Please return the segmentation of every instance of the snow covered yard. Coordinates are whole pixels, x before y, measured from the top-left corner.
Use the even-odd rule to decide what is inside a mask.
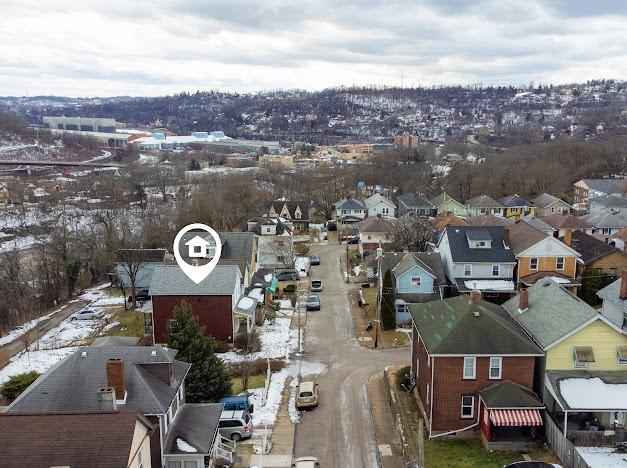
[[[577,447],[576,449],[582,457],[591,468],[623,468],[627,466],[627,453],[617,453],[614,448],[604,447]]]
[[[55,364],[71,354],[78,348],[76,347],[65,347],[51,350],[23,352],[12,358],[8,365],[0,370],[0,385],[8,381],[11,376],[32,371],[43,373]]]
[[[67,307],[67,305],[64,305],[58,309],[46,315],[30,321],[16,328],[10,332],[0,338],[0,346],[2,346],[13,341],[34,328],[40,323],[49,319],[53,315],[59,312]]]

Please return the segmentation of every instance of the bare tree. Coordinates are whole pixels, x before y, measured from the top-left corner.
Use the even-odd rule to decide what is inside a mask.
[[[393,242],[397,250],[402,250],[422,252],[426,252],[432,250],[432,244],[434,240],[435,230],[429,222],[413,214],[407,214],[397,219],[393,229],[392,236]]]

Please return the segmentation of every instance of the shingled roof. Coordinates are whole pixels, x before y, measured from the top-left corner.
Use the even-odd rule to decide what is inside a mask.
[[[482,300],[476,304],[471,302],[468,295],[462,295],[442,300],[409,305],[410,314],[430,354],[475,354],[498,355],[542,355],[541,350],[526,336],[524,332],[508,315],[500,306]]]
[[[572,234],[572,240],[571,247],[581,254],[581,259],[585,265],[589,265],[599,259],[616,252],[620,253],[620,251],[615,247],[581,231],[574,231]],[[559,240],[563,241],[563,237]]]
[[[510,246],[514,253],[518,254],[528,249],[528,248],[549,237],[546,233],[539,230],[525,222],[518,222],[506,228],[509,232],[509,238]]]
[[[516,263],[514,255],[511,249],[505,247],[504,242],[504,228],[492,226],[478,227],[470,226],[472,227],[447,227],[445,231],[448,239],[452,262],[464,262],[468,263],[479,262],[491,262]],[[491,240],[492,248],[469,248],[468,233],[472,236],[479,234],[488,235]]]
[[[82,468],[113,468],[126,467],[130,456],[136,425],[139,420],[151,433],[153,426],[143,416],[134,411],[119,412],[73,412],[16,414],[8,413],[0,413],[0,432],[2,439],[0,446],[0,465],[4,468],[42,468],[59,467]]]
[[[181,269],[178,265],[158,265],[155,269],[152,278],[149,293],[152,296],[162,296],[175,295],[179,296],[196,295],[204,296],[207,295],[231,295],[240,281],[240,272],[239,267],[232,265],[217,265],[210,273],[207,277],[197,284],[188,277]]]
[[[581,217],[576,217],[566,213],[557,213],[546,216],[538,217],[543,221],[553,227],[559,229],[590,229],[593,227]]]
[[[136,347],[132,346],[114,347],[82,347],[65,359],[56,364],[40,377],[9,406],[8,412],[59,411],[98,411],[97,390],[107,386],[106,365],[109,359],[122,359],[124,364],[125,381],[127,396],[125,403],[117,403],[120,410],[136,410],[144,414],[163,414],[168,408],[191,365],[174,359],[178,351],[156,346]],[[150,363],[167,363],[172,365],[172,381],[169,385],[152,373],[149,367]]]
[[[358,228],[360,232],[374,232],[391,233],[394,228],[394,223],[390,220],[374,216],[375,217],[370,217],[363,220],[358,223]]]

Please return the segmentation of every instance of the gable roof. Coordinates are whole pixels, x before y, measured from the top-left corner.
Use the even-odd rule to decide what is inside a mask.
[[[372,216],[374,217],[369,217],[359,222],[357,226],[360,232],[377,232],[390,233],[394,228],[394,224],[392,221],[376,216]]]
[[[576,217],[571,215],[567,213],[556,213],[551,215],[543,216],[538,217],[546,223],[555,228],[568,229],[591,229],[592,227],[589,223],[585,221],[583,217]]]
[[[521,218],[521,221],[526,223],[543,232],[549,233],[553,233],[555,230],[555,228],[536,216],[527,215]]]
[[[390,207],[397,208],[394,202],[388,198],[378,193],[375,193],[364,201],[364,204],[367,209],[370,209],[380,204],[384,204]]]
[[[191,365],[174,359],[178,351],[156,346],[147,346],[137,347],[133,346],[111,347],[81,347],[72,354],[52,367],[40,377],[9,406],[8,412],[51,411],[98,411],[97,390],[107,386],[106,364],[109,359],[121,358],[124,362],[125,382],[127,397],[124,404],[118,404],[119,410],[136,410],[144,414],[163,414],[168,408]],[[173,382],[169,385],[141,365],[152,363],[172,363]]]
[[[467,226],[469,225],[465,220],[460,217],[453,214],[447,214],[442,216],[439,216],[432,220],[432,223],[437,231],[442,231],[445,227],[450,226]]]
[[[543,240],[549,237],[546,233],[539,230],[525,222],[519,222],[505,228],[509,231],[510,246],[514,253],[517,255]]]
[[[599,259],[616,252],[621,253],[621,251],[611,245],[585,233],[577,230],[572,233],[572,248],[581,254],[581,260],[587,265]]]
[[[481,195],[470,199],[466,201],[466,205],[472,208],[503,208],[504,205],[497,201],[486,195]]]
[[[2,466],[6,468],[28,467],[33,468],[67,467],[76,468],[117,468],[127,466],[131,451],[136,425],[138,421],[151,432],[154,428],[142,415],[131,411],[121,412],[76,412],[15,414],[9,413],[0,413],[0,432],[4,440],[0,447],[0,458]]]
[[[540,355],[541,351],[525,334],[523,330],[516,324],[500,306],[482,300],[477,304],[472,304],[467,294],[441,300],[409,305],[410,314],[430,354],[461,354],[470,355],[474,354],[497,355]]]
[[[609,213],[605,213],[593,214],[591,213],[580,217],[592,226],[599,228],[615,228],[622,229],[623,227],[627,227],[627,214],[624,215],[620,214]]]
[[[380,258],[382,277],[389,270],[393,271],[405,258],[409,256],[404,265],[401,269],[394,272],[395,275],[400,275],[401,270],[407,271],[411,266],[405,270],[405,266],[413,263],[421,267],[430,274],[435,277],[435,285],[443,285],[447,284],[441,258],[438,252],[384,252],[384,256]]]
[[[435,208],[433,204],[429,200],[422,196],[418,195],[414,193],[408,193],[398,196],[397,199],[398,201],[403,203],[406,207],[411,208]]]
[[[293,218],[295,217],[296,208],[300,208],[301,215],[301,219],[308,220],[308,210],[309,202],[305,201],[279,201],[271,201],[268,208],[268,213],[272,207],[277,215],[280,215],[282,211],[284,206],[286,206],[290,217]]]
[[[479,392],[487,407],[492,409],[497,408],[543,408],[544,406],[539,400],[537,396],[530,390],[516,383],[509,381],[502,381],[480,391]]]
[[[523,198],[516,194],[514,194],[500,199],[500,202],[507,207],[522,207],[533,206],[533,203]]]
[[[231,295],[240,281],[240,271],[238,267],[234,265],[218,265],[198,284],[191,280],[181,269],[178,265],[158,265],[154,270],[150,286],[149,295],[154,296],[179,295],[201,296],[212,295]]]
[[[589,201],[590,204],[594,203],[600,205],[613,208],[613,207],[620,208],[627,208],[627,196],[618,197],[618,196],[611,195],[609,196],[604,196],[592,198]]]
[[[526,330],[543,349],[548,349],[557,342],[571,334],[586,324],[596,319],[599,315],[596,310],[551,279],[547,277],[541,279],[528,288],[528,310],[519,313],[519,299],[518,295],[511,298],[503,304],[503,308]]]
[[[443,204],[449,202],[455,203],[456,204],[464,208],[463,204],[452,197],[445,192],[442,192],[442,193],[436,196],[429,201],[435,206],[438,207]]]
[[[627,179],[582,179],[582,180],[588,188],[589,190],[593,190],[599,192],[609,194],[618,193],[622,193],[627,187]]]
[[[478,227],[470,226],[468,227],[447,227],[445,231],[448,241],[451,254],[451,258],[453,262],[464,262],[469,263],[478,262],[491,262],[512,263],[516,262],[514,254],[511,249],[505,247],[503,242],[504,236],[504,227]],[[470,248],[468,241],[468,234],[477,235],[489,236],[492,241],[491,248]]]
[[[212,450],[214,438],[217,431],[220,417],[223,408],[223,404],[217,403],[207,403],[193,404],[187,403],[180,407],[176,414],[168,433],[164,446],[164,454],[184,454],[189,453],[179,450],[175,439],[180,438],[197,450],[196,454],[209,454]]]
[[[573,207],[558,197],[547,193],[543,193],[532,200],[536,205],[542,207],[547,207],[557,202],[561,202],[562,204],[566,205],[571,208]]]
[[[364,203],[360,200],[350,197],[349,198],[345,198],[336,203],[335,206],[337,209],[350,210],[356,210],[361,209],[361,210],[365,209]]]
[[[417,257],[410,253],[407,253],[396,266],[392,270],[394,274],[397,278],[415,267],[418,267],[422,269],[428,274],[432,276],[435,280],[436,276],[430,267],[423,262]]]
[[[509,217],[496,216],[492,214],[482,215],[471,217],[467,219],[468,224],[472,226],[507,226],[512,224],[516,221],[513,218]]]
[[[606,300],[610,302],[627,314],[627,299],[624,300],[620,298],[620,292],[621,278],[620,278],[606,286],[597,292],[598,296],[605,301]]]
[[[221,259],[244,260],[249,261],[251,260],[254,246],[255,235],[251,232],[218,232],[219,236],[222,242]]]
[[[617,232],[615,233],[610,237],[613,239],[619,239],[625,241],[627,241],[627,227],[621,229]]]

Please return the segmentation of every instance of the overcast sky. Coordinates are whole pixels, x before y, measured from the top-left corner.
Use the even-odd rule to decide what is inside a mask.
[[[423,0],[54,0],[0,0],[0,95],[51,94],[73,96],[158,95],[201,89],[251,91],[284,88],[320,89],[336,85],[370,84],[403,85],[564,83],[599,78],[627,79],[627,2],[619,0]]]

